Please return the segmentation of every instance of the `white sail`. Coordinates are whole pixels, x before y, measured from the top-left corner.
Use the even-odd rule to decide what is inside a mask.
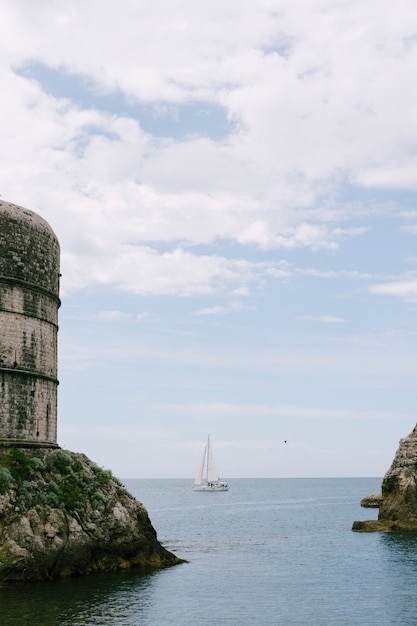
[[[203,474],[205,466],[205,462],[208,444],[206,444],[204,451],[203,457],[194,483],[194,486],[201,486],[203,482]]]
[[[220,477],[215,463],[213,454],[209,438],[208,437],[207,450],[207,481],[210,482],[215,481],[219,481]]]
[[[227,483],[221,480],[215,463],[211,447],[210,438],[209,436],[205,447],[203,456],[194,484],[193,489],[196,491],[227,491],[228,487]]]

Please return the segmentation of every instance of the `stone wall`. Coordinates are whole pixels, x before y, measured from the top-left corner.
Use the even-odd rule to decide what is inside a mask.
[[[59,293],[59,243],[51,228],[44,219],[30,211],[9,203],[0,202],[0,444],[43,445],[56,445],[57,435],[57,344]]]
[[[4,277],[9,277],[37,287],[57,296],[59,292],[59,243],[52,229],[45,220],[33,212],[13,204],[5,202],[0,202],[0,274]]]

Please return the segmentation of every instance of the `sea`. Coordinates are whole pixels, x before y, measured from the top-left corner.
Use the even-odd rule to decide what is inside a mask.
[[[170,568],[156,571],[128,571],[40,583],[4,584],[0,587],[0,626],[229,626],[266,626],[315,625],[326,626],[417,625],[417,534],[357,533],[351,530],[353,520],[377,518],[377,510],[360,508],[360,499],[371,493],[380,493],[381,478],[275,478],[271,479],[229,479],[229,492],[208,493],[192,491],[192,480],[181,479],[127,480],[123,481],[130,492],[145,505],[162,544],[187,562]]]

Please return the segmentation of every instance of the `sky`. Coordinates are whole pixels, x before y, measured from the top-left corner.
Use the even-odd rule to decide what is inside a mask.
[[[64,448],[81,452],[122,478],[194,478],[209,433],[222,478],[383,476],[392,462],[400,438],[407,436],[417,422],[417,4],[412,0],[213,0],[209,3],[198,0],[0,0],[0,79],[0,192],[2,199],[35,211],[47,220],[60,240],[62,273],[58,347],[59,355],[58,443]]]

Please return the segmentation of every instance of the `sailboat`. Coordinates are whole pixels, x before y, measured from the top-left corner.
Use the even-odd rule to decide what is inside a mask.
[[[196,491],[207,491],[211,492],[218,491],[228,491],[228,484],[220,479],[214,460],[213,454],[210,441],[210,435],[208,438],[204,451],[203,457],[194,483],[193,490]]]

